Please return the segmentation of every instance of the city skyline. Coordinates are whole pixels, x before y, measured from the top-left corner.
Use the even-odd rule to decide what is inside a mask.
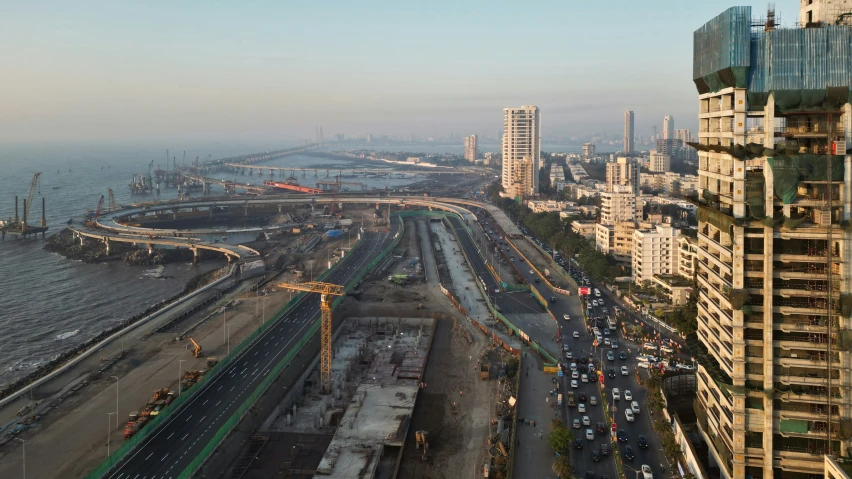
[[[61,8],[41,8],[41,3],[16,5],[2,20],[8,44],[14,44],[0,72],[6,80],[7,104],[0,116],[0,142],[115,140],[159,138],[268,140],[312,138],[315,125],[323,125],[328,135],[338,132],[374,132],[438,136],[460,131],[496,131],[504,105],[537,104],[548,118],[548,133],[582,136],[593,131],[618,132],[624,109],[637,111],[636,133],[643,136],[666,115],[693,119],[697,106],[689,89],[692,30],[732,4],[727,0],[691,5],[665,0],[650,9],[627,1],[606,8],[552,2],[535,10],[508,5],[485,8],[480,4],[450,5],[389,7],[373,2],[315,7],[260,3],[232,6],[144,4],[80,5],[71,12]],[[495,33],[519,22],[538,25],[530,31],[533,51],[502,35],[480,35],[470,20]],[[503,58],[521,53],[526,67],[541,71],[539,75],[504,74]],[[796,1],[777,2],[780,19],[795,22]],[[594,74],[572,75],[577,64],[600,64]],[[756,13],[766,9],[765,2],[734,2],[754,5]],[[608,30],[626,32],[614,37]],[[474,49],[478,55],[461,55]]]

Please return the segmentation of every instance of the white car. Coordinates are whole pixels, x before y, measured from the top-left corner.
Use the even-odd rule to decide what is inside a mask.
[[[563,317],[564,320],[566,321],[570,320],[570,315],[566,314],[564,314]]]
[[[579,338],[580,336],[578,331],[574,331],[573,333],[573,337],[575,338]]]
[[[627,422],[634,422],[634,415],[631,409],[625,409],[625,415]]]
[[[593,441],[596,438],[592,429],[586,429],[586,434],[585,436],[587,440]]]
[[[581,427],[580,424],[580,420],[579,418],[575,418],[573,421],[573,428],[578,429]]]
[[[642,465],[641,470],[643,475],[643,479],[653,479],[653,474],[650,466],[648,465]]]
[[[611,341],[609,337],[605,337],[604,340],[604,344],[608,346],[611,344]]]
[[[573,355],[571,351],[569,350],[565,352],[565,358],[568,359],[572,359],[573,357]]]
[[[622,366],[621,369],[621,375],[626,376],[630,375],[629,374],[628,368],[626,366]]]
[[[613,388],[612,390],[613,400],[620,400],[620,390],[617,388]]]
[[[581,377],[581,382],[586,383],[590,382],[589,381],[589,378],[587,374],[582,374]]]
[[[534,275],[535,274],[533,270],[530,270],[529,273],[530,275]]]
[[[578,381],[576,380],[571,380],[571,388],[578,388]]]
[[[585,413],[586,411],[585,403],[580,403],[577,405],[577,409],[579,413]]]
[[[573,370],[572,373],[572,379],[578,379],[579,377],[579,372],[577,370]]]
[[[636,401],[632,401],[631,404],[631,410],[632,410],[634,414],[638,414],[640,411],[639,403]]]
[[[590,426],[590,420],[589,416],[583,416],[582,419],[582,424],[585,426]]]
[[[632,399],[632,395],[630,390],[625,390],[624,393],[624,399],[628,401],[631,401]]]
[[[599,304],[597,300],[592,300],[592,305],[595,307],[597,307]]]
[[[650,368],[650,363],[646,361],[640,361],[637,363],[638,367],[648,369]]]

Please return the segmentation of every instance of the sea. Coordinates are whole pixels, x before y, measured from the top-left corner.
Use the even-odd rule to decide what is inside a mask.
[[[129,266],[121,262],[87,264],[44,251],[41,238],[23,240],[8,236],[0,244],[0,387],[26,375],[58,355],[88,340],[108,328],[143,311],[155,303],[179,293],[191,277],[225,265],[226,261],[205,261],[197,265],[182,263],[159,266]],[[111,187],[118,205],[159,199],[166,200],[178,197],[176,189],[161,189],[160,195],[132,196],[129,185],[134,174],[147,174],[148,167],[168,169],[172,163],[187,164],[210,157],[216,159],[296,146],[280,142],[217,142],[174,145],[153,142],[149,143],[110,143],[26,144],[0,146],[0,219],[14,216],[14,197],[18,195],[20,208],[29,191],[34,173],[41,172],[30,212],[30,222],[37,224],[42,215],[41,200],[45,198],[48,235],[60,231],[68,219],[96,209],[101,195],[107,196]],[[338,159],[294,155],[264,163],[264,165],[300,168],[353,168],[357,163]],[[372,179],[360,177],[349,181],[364,183],[368,189],[407,185],[423,178]],[[245,176],[222,172],[213,176],[223,179],[234,179],[242,183],[259,184],[270,177]],[[302,179],[300,171],[296,176],[301,184],[311,186],[312,172]]]

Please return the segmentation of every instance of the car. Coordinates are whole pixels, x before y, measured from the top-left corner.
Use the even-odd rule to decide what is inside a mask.
[[[551,303],[555,303],[557,300],[555,296],[550,296],[549,300],[550,300]]]
[[[577,363],[572,361],[570,364],[570,368],[573,372],[574,371],[577,369]]]
[[[610,361],[614,361],[615,357],[615,356],[612,351],[608,351],[607,354],[607,360]]]
[[[603,306],[602,311],[604,314],[608,314],[608,308],[604,307]]]
[[[625,409],[625,417],[628,423],[629,422],[634,422],[635,418],[635,417],[631,409]]]
[[[606,336],[610,336],[611,334],[611,332],[608,328],[603,330],[603,335]]]
[[[595,307],[599,306],[598,305],[598,301],[596,300],[592,300],[592,305]]]
[[[564,313],[563,318],[565,321],[569,321],[570,320],[570,316],[569,314],[565,314]]]
[[[611,348],[616,349],[618,349],[619,345],[619,343],[615,340],[613,339],[611,342]]]
[[[571,351],[570,350],[570,345],[566,343],[567,344],[563,344],[562,347],[563,352]]]
[[[628,368],[626,366],[622,366],[621,369],[621,375],[624,376],[628,376],[629,374]]]
[[[632,401],[632,394],[630,390],[625,390],[624,393],[624,399],[628,401]]]
[[[587,374],[582,374],[581,377],[581,382],[586,383],[590,382],[589,381],[589,378]]]
[[[632,401],[631,404],[631,410],[636,414],[638,414],[640,411],[640,407],[638,402],[636,401]]]
[[[574,331],[573,333],[573,337],[575,338],[579,338],[580,336],[578,331]]]
[[[653,479],[653,475],[652,470],[650,466],[646,464],[641,465],[641,470],[643,475],[643,479]]]
[[[620,390],[617,388],[613,388],[612,391],[613,399],[616,400],[620,400]]]
[[[588,364],[588,371],[590,375],[594,375],[595,373],[595,369],[594,364]]]
[[[573,370],[572,373],[572,379],[578,379],[579,377],[579,372],[577,370]]]
[[[661,345],[660,350],[667,353],[672,354],[676,351],[675,350],[667,346],[662,346]]]
[[[595,472],[591,471],[586,471],[585,475],[585,479],[595,479],[596,477]]]
[[[609,368],[608,371],[608,376],[611,378],[615,378],[616,376],[615,369],[613,368]]]
[[[582,424],[585,426],[590,426],[591,423],[590,420],[589,416],[583,416],[582,419]]]
[[[540,278],[535,278],[535,283],[539,283],[541,282]]]
[[[596,297],[600,297],[601,295],[600,290],[598,288],[594,288],[594,293]]]
[[[597,434],[602,435],[606,434],[607,430],[606,425],[602,422],[597,422],[596,425],[596,430]]]
[[[619,359],[622,360],[626,360],[627,358],[627,354],[623,351],[619,353]]]
[[[573,424],[573,428],[578,429],[581,427],[580,424],[580,419],[578,418],[574,418],[573,421],[572,426]]]
[[[595,438],[595,436],[592,429],[586,429],[586,431],[585,436],[587,440],[592,440],[592,442]]]
[[[579,358],[579,363],[584,365],[588,364],[588,358],[584,356],[584,357]]]
[[[638,367],[646,369],[649,369],[651,366],[649,362],[641,361],[640,360],[637,364]]]
[[[529,274],[532,275],[534,275],[535,274],[533,270],[529,270]]]
[[[595,396],[591,396],[589,399],[589,404],[595,406],[593,405],[597,405],[597,400]]]
[[[631,446],[627,445],[624,450],[624,454],[623,455],[625,459],[629,461],[633,461],[635,457],[634,453]]]
[[[579,402],[585,402],[587,397],[585,393],[580,393],[578,398]]]
[[[677,367],[677,369],[685,371],[691,371],[695,369],[694,367],[689,365],[683,364],[678,364]]]
[[[588,302],[586,303],[587,309],[592,309],[592,304],[591,302]]]
[[[579,387],[578,382],[577,380],[571,380],[571,384],[570,382],[571,388],[577,388]]]
[[[584,444],[584,442],[582,439],[576,438],[574,442],[574,448],[577,449],[582,449]]]
[[[647,439],[646,439],[644,435],[639,435],[638,440],[638,446],[642,449],[647,449],[648,445]]]
[[[605,442],[601,444],[600,448],[600,452],[601,456],[610,456],[611,454],[611,449],[609,445]]]
[[[569,350],[570,351],[566,351],[565,354],[566,359],[572,359],[573,357],[573,353]]]
[[[584,413],[586,412],[586,408],[584,403],[578,403],[577,405],[577,409],[579,413]]]
[[[626,433],[624,429],[619,429],[617,433],[617,441],[620,442],[627,442],[628,438]]]
[[[612,343],[611,342],[609,337],[605,337],[604,341],[604,345],[608,346]]]
[[[593,450],[590,455],[593,462],[600,462],[601,458],[599,451],[595,450]]]

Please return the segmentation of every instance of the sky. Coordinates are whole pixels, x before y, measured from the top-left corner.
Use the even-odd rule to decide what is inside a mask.
[[[435,136],[476,133],[494,137],[502,128],[502,108],[536,104],[541,110],[543,136],[581,136],[595,131],[620,135],[624,109],[635,110],[637,134],[648,135],[667,113],[675,117],[675,126],[695,129],[697,102],[692,76],[692,32],[732,5],[753,5],[753,15],[765,15],[767,2],[737,2],[708,0],[487,1],[275,1],[185,2],[35,1],[0,3],[0,98],[0,143],[163,139],[210,140],[295,140],[314,137],[318,125],[327,137],[337,133]],[[782,26],[797,22],[798,0],[774,1]]]

